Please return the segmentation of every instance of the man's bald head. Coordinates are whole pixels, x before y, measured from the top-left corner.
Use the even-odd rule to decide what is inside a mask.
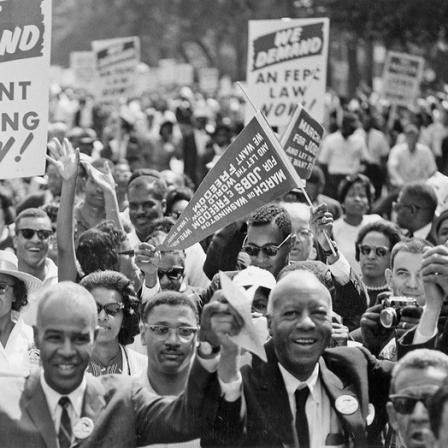
[[[88,318],[92,325],[92,329],[96,328],[98,320],[96,303],[90,292],[78,284],[66,281],[48,287],[41,291],[37,298],[38,305],[37,316],[37,328],[41,326],[43,317],[49,308],[61,307],[68,311],[78,315],[81,314]]]
[[[331,310],[332,305],[331,296],[329,291],[312,272],[302,269],[296,269],[298,270],[287,271],[282,275],[276,285],[270,292],[267,308],[267,312],[270,316],[274,310],[276,302],[281,299],[285,292],[295,291],[298,296],[309,294],[310,291],[321,291],[322,297],[327,299]]]

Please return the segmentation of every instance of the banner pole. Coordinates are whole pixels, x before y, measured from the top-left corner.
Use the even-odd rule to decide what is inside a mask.
[[[237,82],[237,85],[240,89],[244,95],[247,101],[251,106],[253,109],[255,113],[257,113],[257,109],[253,103],[252,102],[249,96],[245,90],[240,82]]]

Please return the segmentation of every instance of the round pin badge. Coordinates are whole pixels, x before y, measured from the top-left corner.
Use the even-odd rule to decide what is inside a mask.
[[[94,428],[94,424],[92,420],[90,418],[86,417],[82,417],[76,424],[73,429],[73,433],[76,438],[79,439],[84,439],[88,437],[92,432]]]
[[[342,395],[337,398],[335,402],[335,406],[336,410],[342,414],[346,415],[350,415],[354,413],[358,408],[359,407],[357,399],[355,397],[348,395]]]

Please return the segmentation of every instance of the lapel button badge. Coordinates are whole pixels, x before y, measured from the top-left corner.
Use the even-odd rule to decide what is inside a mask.
[[[342,414],[346,415],[350,415],[354,413],[355,413],[358,408],[358,402],[356,398],[352,396],[348,395],[342,395],[337,398],[335,402],[335,406],[336,410]]]
[[[94,424],[92,420],[90,418],[86,417],[82,417],[76,424],[73,429],[73,433],[76,438],[79,439],[84,439],[88,437],[92,432],[94,428]]]

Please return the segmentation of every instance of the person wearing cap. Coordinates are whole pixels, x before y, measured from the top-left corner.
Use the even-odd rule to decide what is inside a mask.
[[[34,348],[33,333],[32,327],[25,324],[19,314],[22,308],[28,304],[28,295],[41,287],[41,281],[31,275],[18,270],[17,257],[9,251],[1,250],[0,255],[0,376],[7,375],[27,375],[32,367],[37,365],[39,361],[38,351]]]
[[[387,165],[390,179],[391,185],[398,188],[410,182],[417,181],[425,181],[437,171],[434,155],[428,147],[418,142],[420,131],[414,124],[409,124],[404,128],[405,142],[397,144],[391,149]]]

